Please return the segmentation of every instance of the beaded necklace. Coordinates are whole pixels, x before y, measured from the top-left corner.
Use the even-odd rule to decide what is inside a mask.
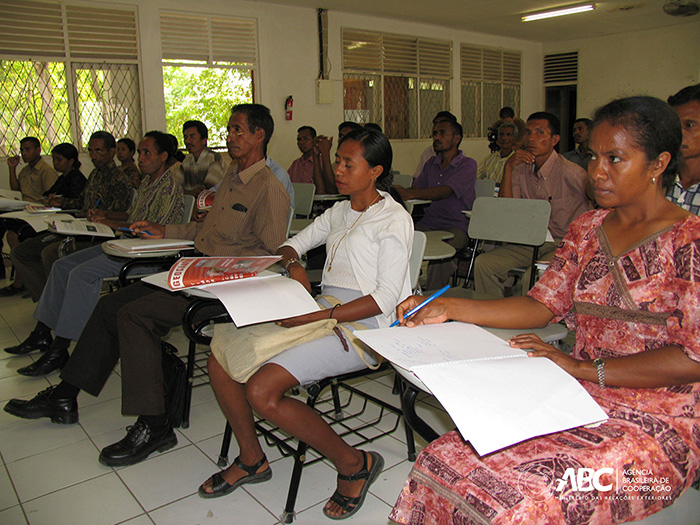
[[[333,245],[330,251],[329,260],[328,264],[327,271],[331,271],[333,262],[335,258],[337,252],[341,243],[362,217],[367,210],[376,203],[378,202],[382,195],[377,194],[377,196],[371,204],[364,209],[353,223]]]

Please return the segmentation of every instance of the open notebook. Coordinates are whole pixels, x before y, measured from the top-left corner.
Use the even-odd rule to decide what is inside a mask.
[[[357,331],[357,337],[392,363],[415,374],[440,402],[452,418],[462,435],[481,456],[533,437],[606,420],[607,415],[575,379],[547,358],[528,358],[526,351],[509,347],[507,342],[477,326],[464,323],[453,322],[444,324]]]

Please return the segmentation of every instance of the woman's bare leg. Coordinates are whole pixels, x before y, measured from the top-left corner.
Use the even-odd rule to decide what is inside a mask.
[[[246,385],[237,382],[230,378],[212,354],[208,361],[208,369],[210,381],[221,409],[231,426],[240,450],[239,457],[242,463],[246,465],[254,465],[260,461],[264,455],[256,434],[253,413],[245,395]],[[232,463],[222,474],[225,481],[231,485],[248,474]],[[204,483],[204,488],[207,492],[211,492],[211,478]],[[257,472],[263,472],[269,467],[266,461]]]
[[[299,383],[285,368],[275,364],[266,364],[246,383],[246,393],[248,401],[254,410],[263,417],[325,455],[333,463],[340,474],[351,475],[361,470],[363,463],[363,452],[347,444],[323,419],[315,410],[299,400],[285,396],[286,391]],[[338,480],[338,489],[343,496],[358,497],[366,480],[361,480],[353,482]],[[341,507],[330,501],[326,506],[327,513],[338,515],[342,513]],[[368,470],[371,469],[371,459],[368,454]]]

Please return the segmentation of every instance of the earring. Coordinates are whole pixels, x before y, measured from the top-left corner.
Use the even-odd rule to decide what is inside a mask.
[[[652,185],[655,185],[656,183],[656,177],[652,177],[651,182]]]

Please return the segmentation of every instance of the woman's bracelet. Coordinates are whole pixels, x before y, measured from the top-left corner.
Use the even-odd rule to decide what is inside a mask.
[[[341,304],[336,304],[335,307],[334,305],[330,311],[329,319],[332,319],[335,309]]]

